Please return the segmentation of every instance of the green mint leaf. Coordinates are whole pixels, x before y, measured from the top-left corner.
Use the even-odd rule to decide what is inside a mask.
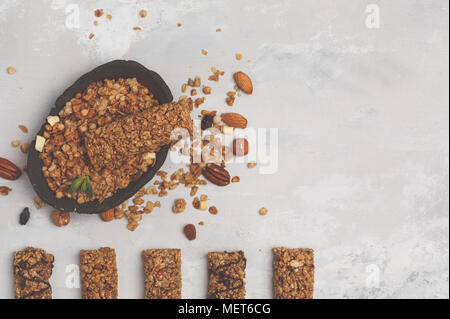
[[[90,180],[88,176],[87,175],[84,183],[85,185],[85,189],[84,191],[89,198],[92,198],[93,196],[93,191],[92,186]]]
[[[84,181],[84,177],[79,177],[73,181],[69,190],[69,194],[71,194],[71,195],[77,191],[83,183]]]

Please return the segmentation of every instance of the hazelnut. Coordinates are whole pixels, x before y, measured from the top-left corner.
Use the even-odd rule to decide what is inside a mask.
[[[69,213],[56,210],[52,213],[52,219],[55,225],[59,227],[65,226],[69,224],[70,222],[70,215]]]

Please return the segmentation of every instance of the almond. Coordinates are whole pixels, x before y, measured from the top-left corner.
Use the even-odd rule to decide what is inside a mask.
[[[241,115],[237,113],[222,113],[221,116],[222,121],[227,124],[227,125],[235,128],[239,128],[244,129],[247,127],[247,123],[248,123],[247,119]]]
[[[252,94],[253,90],[253,87],[252,82],[249,76],[246,74],[242,72],[237,72],[234,74],[234,78],[237,85],[241,90],[247,94]]]

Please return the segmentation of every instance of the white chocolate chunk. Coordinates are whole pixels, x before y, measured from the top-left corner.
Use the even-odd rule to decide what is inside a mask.
[[[44,137],[37,135],[36,138],[35,148],[38,152],[42,152],[45,144],[46,140]]]
[[[48,116],[47,119],[48,123],[52,126],[53,126],[60,121],[60,118],[57,116]]]

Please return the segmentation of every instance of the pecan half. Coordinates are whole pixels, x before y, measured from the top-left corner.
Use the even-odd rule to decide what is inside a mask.
[[[213,163],[210,163],[205,166],[202,171],[203,176],[207,179],[212,183],[219,186],[225,186],[229,184],[230,184],[230,176],[229,172],[222,167]]]
[[[8,160],[0,157],[0,177],[3,178],[10,180],[17,180],[21,175],[21,170],[14,164]]]

